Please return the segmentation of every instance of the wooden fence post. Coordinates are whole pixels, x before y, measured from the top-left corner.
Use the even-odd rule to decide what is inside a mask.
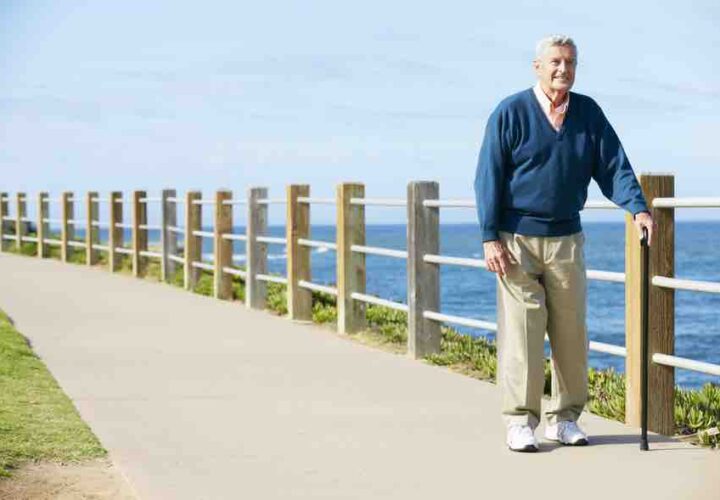
[[[364,184],[355,183],[343,183],[337,186],[336,197],[337,205],[336,242],[336,263],[337,294],[338,333],[353,333],[363,330],[366,324],[366,306],[364,302],[357,301],[352,298],[352,292],[365,293],[366,277],[365,254],[351,251],[351,245],[365,245],[365,211],[363,205],[351,205],[351,198],[364,198],[365,194]]]
[[[48,256],[48,248],[45,240],[49,234],[49,226],[46,220],[49,216],[49,205],[48,198],[49,194],[46,192],[39,192],[37,198],[37,223],[37,256],[40,258],[44,258]]]
[[[298,203],[298,197],[310,197],[310,189],[309,185],[289,185],[287,189],[287,211],[286,230],[287,252],[287,305],[289,318],[295,320],[312,320],[312,294],[310,290],[299,286],[299,280],[311,281],[310,257],[310,248],[299,244],[298,239],[308,239],[310,235],[310,203]]]
[[[137,277],[141,277],[145,276],[147,267],[147,258],[141,254],[147,251],[148,238],[147,235],[147,195],[146,191],[133,191],[132,202],[133,207],[132,214],[132,262],[133,276]]]
[[[416,359],[440,352],[441,330],[439,322],[424,317],[424,311],[440,312],[440,282],[438,265],[424,262],[423,257],[427,254],[439,255],[439,207],[425,207],[422,201],[439,198],[439,186],[437,182],[410,182],[407,191],[407,208],[408,212],[407,235],[408,258],[407,262],[408,324],[408,355]]]
[[[63,192],[61,195],[61,258],[62,262],[68,262],[74,250],[69,242],[73,241],[74,235],[74,201],[72,192]]]
[[[4,192],[0,192],[0,252],[5,251],[7,248],[5,236],[5,218],[9,216],[8,207],[8,193]]]
[[[161,272],[161,280],[165,282],[170,282],[176,271],[176,262],[168,257],[171,255],[177,255],[177,233],[168,227],[177,227],[177,204],[176,191],[172,189],[167,189],[162,191],[161,198],[161,245],[162,249]],[[168,200],[172,197],[173,201]]]
[[[16,215],[15,219],[16,233],[16,248],[18,252],[21,250],[22,244],[22,239],[25,234],[24,220],[26,217],[26,197],[25,193],[16,193]]]
[[[123,196],[122,192],[110,192],[109,206],[108,251],[108,260],[110,272],[116,272],[119,268],[121,255],[116,249],[124,246],[124,228],[117,226],[123,222]]]
[[[649,356],[648,379],[648,430],[665,435],[674,435],[674,368],[652,363],[653,353],[674,354],[674,289],[650,286],[648,297]],[[641,250],[638,234],[630,214],[626,214],[626,248],[625,252],[626,272],[625,292],[626,296],[626,405],[625,420],[627,424],[641,427],[641,334],[642,309],[641,304],[641,285],[642,281]],[[674,277],[674,208],[650,208],[657,227],[650,249],[649,265],[650,279],[654,276]],[[640,181],[649,208],[655,197],[674,197],[674,177],[670,175],[641,174]]]
[[[93,245],[99,244],[99,229],[97,225],[99,221],[99,211],[98,192],[91,192],[86,193],[86,233],[85,237],[86,251],[86,265],[91,266],[97,264],[97,252]]]
[[[266,204],[257,203],[259,199],[267,199],[268,189],[261,187],[249,188],[247,205],[248,209],[246,235],[246,306],[255,309],[265,309],[267,287],[265,282],[257,279],[257,275],[267,273],[267,245],[256,240],[257,236],[264,236],[267,231],[267,218],[268,208]]]
[[[196,200],[201,200],[201,192],[197,191],[191,191],[186,193],[185,206],[185,249],[184,286],[186,290],[192,291],[197,283],[200,274],[199,269],[193,266],[193,263],[201,260],[202,242],[201,237],[194,234],[194,231],[201,231],[201,205],[193,203]]]
[[[221,190],[216,192],[215,202],[214,227],[214,264],[215,268],[214,277],[214,296],[219,299],[226,300],[232,299],[232,275],[228,273],[224,272],[224,268],[232,265],[233,242],[223,238],[223,235],[232,233],[233,217],[233,206],[223,202],[232,200],[232,192],[228,190]]]

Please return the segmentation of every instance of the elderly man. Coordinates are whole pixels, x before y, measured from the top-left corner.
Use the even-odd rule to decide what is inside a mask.
[[[587,445],[589,439],[576,423],[588,398],[587,379],[586,280],[583,246],[584,242],[579,213],[586,201],[589,182],[594,179],[606,197],[632,214],[639,233],[646,227],[651,240],[653,223],[640,187],[618,137],[597,103],[589,97],[572,92],[577,61],[577,49],[572,39],[566,36],[551,36],[539,41],[533,65],[538,79],[536,86],[505,98],[489,117],[476,171],[475,191],[485,259],[489,270],[498,274],[498,326],[499,366],[498,383],[502,391],[502,414],[507,427],[507,445],[513,451],[538,451],[534,430],[539,425],[544,384],[544,336],[547,331],[552,353],[552,396],[545,414],[545,438],[569,445]]]

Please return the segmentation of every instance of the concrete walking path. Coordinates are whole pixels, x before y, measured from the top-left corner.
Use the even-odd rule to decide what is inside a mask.
[[[590,434],[591,446],[571,448],[544,441],[542,425],[536,434],[542,442],[539,454],[511,453],[505,446],[497,386],[420,362],[363,346],[317,326],[302,325],[239,305],[196,295],[168,286],[54,261],[0,254],[0,306],[29,340],[142,499],[353,499],[522,498],[585,499],[628,498],[642,495],[654,499],[720,499],[720,453],[651,434],[650,452],[639,452],[638,430],[584,412],[580,423]]]

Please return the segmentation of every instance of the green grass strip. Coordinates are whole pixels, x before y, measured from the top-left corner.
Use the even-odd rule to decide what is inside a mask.
[[[33,352],[25,339],[13,326],[5,315],[0,311],[0,477],[7,477],[13,469],[25,462],[43,460],[63,463],[74,462],[105,456],[107,452],[81,418],[70,400],[64,393],[43,363]]]

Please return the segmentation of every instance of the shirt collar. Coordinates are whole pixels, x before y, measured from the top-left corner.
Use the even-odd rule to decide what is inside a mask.
[[[546,114],[549,114],[552,108],[552,103],[543,91],[541,87],[539,81],[533,88],[534,93],[543,110],[544,110]],[[561,114],[565,114],[568,110],[570,98],[570,92],[568,92],[565,101],[559,106],[555,107],[554,112]]]

